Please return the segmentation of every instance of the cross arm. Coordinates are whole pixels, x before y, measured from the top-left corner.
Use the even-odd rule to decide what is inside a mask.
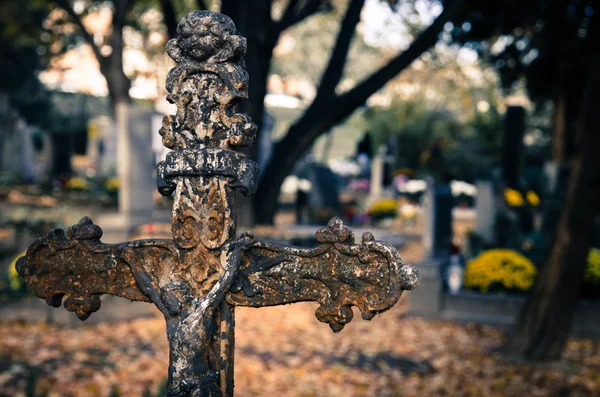
[[[333,218],[326,227],[317,231],[316,238],[320,245],[313,249],[307,249],[257,242],[246,252],[245,261],[240,268],[238,277],[227,298],[228,302],[233,305],[257,307],[278,305],[302,301],[314,301],[320,304],[315,314],[318,320],[328,323],[335,332],[340,331],[353,318],[352,305],[361,309],[363,319],[371,320],[376,314],[389,310],[398,300],[403,290],[413,290],[419,282],[418,271],[410,266],[404,265],[396,249],[387,243],[375,241],[371,233],[365,233],[360,243],[355,245],[352,231],[338,218]]]
[[[172,244],[171,240],[143,240],[114,244],[105,244],[100,241],[102,234],[101,228],[93,223],[90,218],[84,217],[79,223],[68,228],[66,235],[62,229],[53,229],[48,235],[37,240],[29,247],[26,254],[17,261],[16,270],[24,279],[30,291],[47,302],[50,306],[59,307],[62,303],[66,309],[75,313],[83,321],[100,308],[101,302],[99,296],[103,294],[109,294],[129,299],[133,301],[153,301],[154,288],[141,282],[131,270],[142,269],[142,264],[134,262],[142,260],[157,260],[166,254],[171,256]]]

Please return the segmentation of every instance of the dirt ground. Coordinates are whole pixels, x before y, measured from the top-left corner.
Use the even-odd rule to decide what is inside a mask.
[[[239,308],[236,312],[236,397],[269,396],[312,397],[327,396],[600,396],[600,344],[585,340],[571,340],[562,362],[550,365],[535,365],[504,362],[501,356],[492,353],[501,343],[502,334],[494,328],[429,321],[405,316],[406,300],[411,294],[407,293],[394,308],[369,322],[361,320],[359,312],[355,312],[355,319],[337,335],[314,317],[317,304],[305,303],[261,309]],[[116,386],[122,396],[139,397],[147,390],[156,391],[167,375],[168,353],[164,321],[158,315],[154,318],[95,325],[80,325],[71,328],[14,322],[0,322],[0,396],[24,396],[26,380],[33,372],[39,374],[36,384],[38,392],[47,392],[49,397],[84,397],[107,396]],[[401,253],[406,263],[414,262],[421,257],[420,243],[409,241]]]
[[[235,376],[237,396],[590,396],[600,396],[600,346],[589,341],[571,340],[564,361],[555,365],[539,366],[505,363],[500,356],[489,353],[501,343],[501,332],[487,327],[463,326],[442,322],[430,322],[417,318],[404,318],[402,303],[368,323],[357,318],[339,334],[332,333],[327,326],[314,319],[315,305],[303,303],[285,307],[237,310],[236,361]],[[23,396],[25,380],[34,367],[39,369],[38,390],[48,392],[50,396],[107,396],[116,385],[122,396],[141,396],[145,390],[156,390],[166,376],[168,353],[163,321],[159,317],[120,323],[76,327],[68,329],[38,324],[0,323],[0,396]]]

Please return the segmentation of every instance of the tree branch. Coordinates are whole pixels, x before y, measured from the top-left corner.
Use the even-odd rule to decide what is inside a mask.
[[[175,38],[177,35],[177,19],[175,10],[173,6],[172,0],[160,0],[161,3],[161,7],[163,15],[163,20],[168,32],[169,38]]]
[[[317,93],[317,98],[327,97],[335,94],[335,90],[342,76],[350,46],[357,25],[360,20],[361,12],[365,2],[364,0],[352,0],[349,5],[342,21],[338,35],[327,66],[322,76],[320,84]]]
[[[296,0],[290,0],[281,18],[277,23],[278,34],[307,18],[321,11],[330,10],[333,8],[330,0],[305,0],[300,9],[298,6],[300,1]]]
[[[337,105],[347,109],[346,113],[349,114],[358,107],[366,102],[369,97],[383,87],[386,83],[397,75],[406,68],[422,54],[437,43],[439,34],[446,23],[456,16],[463,3],[463,0],[445,1],[445,6],[442,12],[431,25],[420,34],[411,44],[407,49],[399,54],[386,65],[365,79],[351,90],[339,96],[336,100],[340,100],[344,105]]]
[[[331,95],[323,101],[317,101],[319,95],[301,116],[289,129],[285,137],[275,144],[272,158],[265,170],[260,182],[255,199],[267,208],[276,208],[276,204],[270,201],[276,200],[276,195],[271,193],[265,185],[274,184],[280,184],[285,176],[291,171],[295,162],[301,155],[314,141],[319,136],[346,118],[391,79],[407,67],[425,51],[432,47],[437,42],[438,36],[446,22],[453,18],[462,5],[463,0],[454,0],[451,5],[446,5],[443,11],[430,26],[415,39],[408,49],[404,51],[386,65],[361,82],[356,87],[341,95]],[[257,220],[261,222],[272,221],[272,213],[268,213],[265,217]]]
[[[126,22],[127,11],[132,3],[132,0],[112,0],[115,9],[113,13],[112,24],[113,30],[110,39],[112,50],[110,57],[111,62],[116,62],[122,70],[124,41],[123,36],[123,32]]]
[[[291,24],[295,17],[296,12],[296,8],[298,4],[298,0],[290,0],[278,23],[281,32],[291,26]]]
[[[65,11],[66,11],[72,20],[79,29],[82,36],[84,40],[92,49],[95,56],[100,64],[102,65],[106,62],[106,58],[100,52],[99,48],[95,43],[93,37],[87,30],[83,24],[80,16],[76,13],[71,5],[68,0],[56,0],[57,5]]]
[[[132,4],[132,0],[112,0],[115,10],[113,14],[113,26],[124,27],[125,23],[126,16],[130,5]]]

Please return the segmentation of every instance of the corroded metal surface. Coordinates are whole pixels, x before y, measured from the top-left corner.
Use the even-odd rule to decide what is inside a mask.
[[[313,300],[320,304],[315,316],[338,332],[352,319],[352,306],[357,306],[366,320],[388,309],[397,302],[402,292],[416,287],[419,274],[411,267],[403,264],[396,250],[387,243],[375,241],[369,232],[355,245],[352,231],[335,218],[315,235],[320,245],[313,250],[274,245],[257,241],[247,232],[236,238],[235,188],[252,195],[256,187],[259,166],[234,149],[252,144],[257,129],[246,114],[236,113],[236,105],[247,98],[248,75],[244,69],[245,39],[238,34],[232,21],[224,15],[201,10],[185,16],[178,27],[178,38],[168,42],[167,52],[177,63],[167,77],[168,100],[177,106],[176,115],[165,116],[160,132],[165,146],[172,150],[158,167],[158,188],[162,195],[174,195],[172,218],[172,240],[142,240],[109,245],[101,243],[102,230],[87,217],[64,232],[57,229],[32,244],[25,256],[18,260],[17,269],[32,292],[53,306],[63,306],[84,320],[100,308],[100,294],[109,294],[155,304],[165,316],[170,352],[168,396],[233,396],[234,309],[236,305],[258,307]]]
[[[238,276],[227,298],[228,302],[236,305],[257,307],[278,305],[301,301],[314,301],[320,303],[315,315],[320,321],[328,323],[334,332],[339,332],[353,318],[352,305],[361,309],[363,319],[370,320],[377,314],[390,309],[398,300],[403,290],[410,290],[415,288],[418,282],[418,273],[410,266],[403,265],[396,249],[387,243],[375,241],[371,233],[364,233],[360,244],[354,244],[353,232],[337,218],[333,218],[326,227],[316,232],[316,239],[321,245],[313,249],[289,247],[257,242],[247,251]]]

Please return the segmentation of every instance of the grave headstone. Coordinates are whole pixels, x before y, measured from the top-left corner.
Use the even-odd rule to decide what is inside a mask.
[[[324,218],[330,218],[340,212],[339,192],[340,188],[338,178],[328,167],[313,163],[309,165],[309,179],[311,183],[311,189],[308,195],[308,203],[311,209],[312,215],[312,222],[317,223],[322,223]]]
[[[495,237],[495,227],[497,206],[493,182],[485,180],[487,181],[477,181],[476,184],[477,189],[476,208],[476,233],[486,242],[493,242]]]
[[[128,127],[128,135],[122,134],[116,136],[117,159],[117,173],[119,180],[118,213],[103,213],[98,216],[99,221],[106,225],[105,232],[105,239],[110,242],[121,240],[129,237],[129,232],[136,226],[152,221],[154,204],[153,193],[155,186],[155,167],[154,160],[155,156],[152,145],[152,118],[155,113],[151,110],[130,108],[127,119]],[[113,145],[114,141],[109,135],[105,141],[107,146]],[[107,133],[112,133],[117,130],[123,130],[118,128],[106,128]],[[111,161],[108,156],[105,161]]]
[[[116,175],[117,151],[115,126],[113,120],[106,116],[99,116],[89,121],[88,126],[88,148],[86,152],[89,157],[91,162],[96,166],[96,177],[108,177]]]
[[[424,256],[433,257],[448,256],[452,239],[452,209],[454,202],[450,187],[448,184],[437,184],[429,178],[424,199],[423,220],[424,218],[423,242]]]
[[[272,136],[273,128],[275,124],[275,118],[268,112],[264,110],[263,117],[263,121],[257,144],[258,146],[258,162],[261,168],[261,175],[266,167],[271,157],[272,152],[273,148],[273,140]]]
[[[503,156],[502,165],[504,182],[506,186],[514,188],[519,186],[519,181],[521,173],[521,169],[523,146],[523,141],[525,126],[525,109],[520,106],[508,106],[505,117],[505,125],[503,149]]]
[[[450,248],[452,237],[452,213],[453,199],[449,185],[445,184],[436,185],[431,177],[428,181],[423,203],[423,259],[417,266],[421,276],[421,282],[422,288],[411,295],[409,313],[426,318],[437,318],[442,307],[443,298],[443,275],[449,262]]]
[[[152,144],[152,111],[130,108],[128,122],[128,135],[118,136],[118,147],[119,195],[119,214],[134,223],[138,220],[150,218],[153,207],[153,200],[152,195],[155,183]]]
[[[371,173],[370,182],[369,199],[372,201],[379,199],[383,193],[384,164],[387,151],[387,147],[383,145],[378,148],[376,155],[373,158],[371,162]]]

